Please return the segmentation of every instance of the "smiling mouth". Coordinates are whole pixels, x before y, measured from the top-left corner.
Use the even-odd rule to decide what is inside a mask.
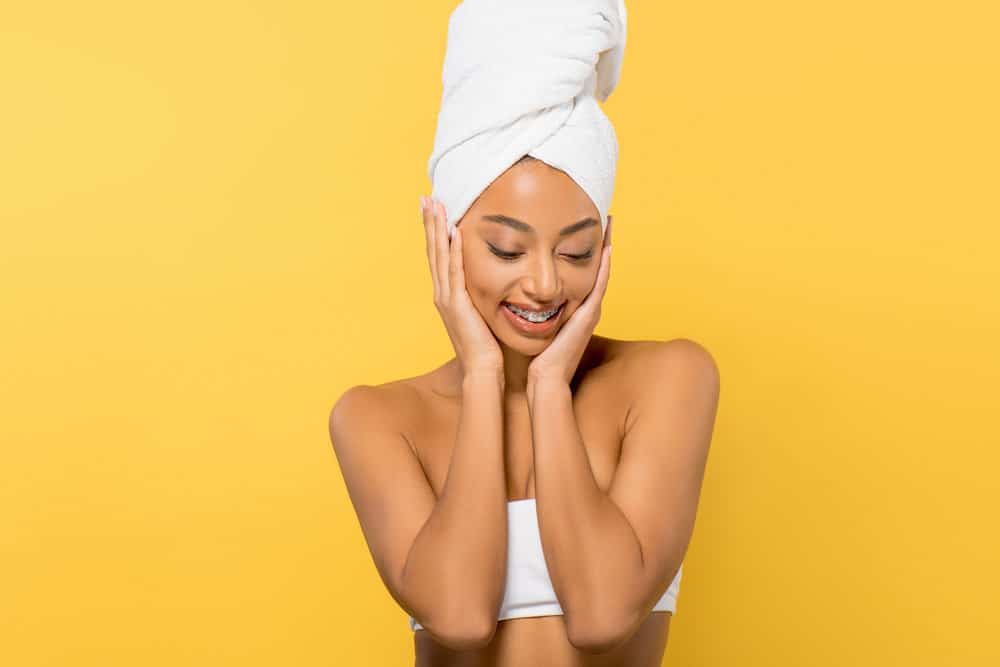
[[[557,307],[551,310],[538,312],[525,310],[506,302],[502,302],[503,306],[520,318],[527,322],[536,323],[541,323],[558,316],[566,302],[564,302]]]

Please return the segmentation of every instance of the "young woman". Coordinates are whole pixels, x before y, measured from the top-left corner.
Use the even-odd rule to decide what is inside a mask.
[[[504,171],[471,205],[449,241],[445,210],[435,201],[422,208],[435,303],[455,349],[455,357],[428,373],[376,386],[358,385],[343,394],[330,415],[331,436],[349,493],[378,572],[393,598],[411,615],[417,667],[548,665],[552,667],[620,665],[660,666],[677,597],[681,566],[693,529],[719,394],[719,372],[709,352],[692,340],[626,341],[594,335],[610,273],[611,224],[602,235],[599,212],[590,196],[567,174],[528,156]]]

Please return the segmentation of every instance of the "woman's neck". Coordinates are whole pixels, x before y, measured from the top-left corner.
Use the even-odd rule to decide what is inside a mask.
[[[504,362],[504,373],[505,383],[504,390],[505,396],[519,396],[525,394],[526,390],[528,368],[534,357],[525,355],[513,349],[501,344]]]

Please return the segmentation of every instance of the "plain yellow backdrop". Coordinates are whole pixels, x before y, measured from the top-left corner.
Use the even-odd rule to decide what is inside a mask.
[[[329,409],[346,388],[419,374],[450,358],[450,344],[434,307],[418,209],[435,127],[448,16],[455,3],[101,2],[3,3],[0,24],[0,663],[12,667],[108,665],[411,665],[413,633],[378,577],[355,517],[326,432]],[[664,664],[694,667],[998,665],[998,405],[1000,318],[998,11],[990,2],[631,2],[622,82],[605,106],[622,146],[614,201],[615,253],[599,334],[628,339],[692,338],[709,348],[722,371],[722,396],[699,511]]]

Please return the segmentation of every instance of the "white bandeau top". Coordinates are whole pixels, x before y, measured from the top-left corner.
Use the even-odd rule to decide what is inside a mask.
[[[554,591],[546,565],[537,518],[535,498],[528,498],[507,502],[508,532],[508,556],[505,593],[497,621],[513,618],[562,615],[563,611]],[[675,611],[682,571],[681,566],[670,585],[651,611]],[[416,631],[424,628],[413,617],[409,617],[411,630]]]

